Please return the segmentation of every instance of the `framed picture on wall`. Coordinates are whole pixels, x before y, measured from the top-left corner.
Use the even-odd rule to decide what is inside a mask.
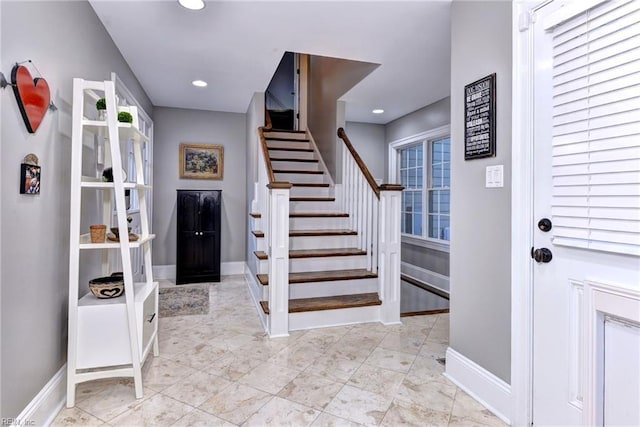
[[[223,169],[224,163],[223,150],[223,146],[219,145],[198,144],[180,143],[180,162],[179,166],[180,172],[180,178],[193,179],[223,179]]]
[[[21,164],[20,179],[20,194],[40,194],[41,167],[36,165],[31,164],[23,163]]]

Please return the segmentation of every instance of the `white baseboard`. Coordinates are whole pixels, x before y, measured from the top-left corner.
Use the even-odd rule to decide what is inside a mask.
[[[261,297],[259,290],[263,287],[257,282],[256,278],[249,267],[245,264],[244,274],[249,288],[250,293],[260,319],[264,328],[265,332],[268,332],[268,326],[267,324],[268,320],[267,316],[262,309],[260,305]]]
[[[407,275],[432,286],[448,294],[450,293],[449,277],[431,271],[405,262],[401,262],[401,273]]]
[[[49,381],[35,397],[13,421],[11,425],[20,426],[30,425],[39,426],[47,426],[51,424],[65,404],[66,398],[66,379],[67,365],[65,364]]]
[[[466,357],[449,347],[446,353],[446,371],[444,375],[451,381],[484,406],[504,422],[509,424],[512,417],[512,397],[510,385]]]
[[[175,280],[176,274],[176,265],[153,265],[152,269],[153,275],[154,280],[158,280],[162,279],[167,280]]]
[[[221,275],[225,276],[230,275],[241,275],[245,273],[245,263],[246,262],[242,261],[237,262],[221,262]]]
[[[171,280],[175,280],[176,276],[176,265],[153,265],[153,275],[156,280],[160,279]],[[245,262],[241,261],[239,262],[225,262],[221,263],[221,275],[225,276],[228,275],[237,275],[244,274]]]

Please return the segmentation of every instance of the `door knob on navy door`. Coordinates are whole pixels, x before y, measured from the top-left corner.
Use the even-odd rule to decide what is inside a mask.
[[[552,259],[552,252],[547,248],[542,248],[534,249],[532,246],[531,251],[531,256],[536,262],[541,263],[547,263],[551,261]]]

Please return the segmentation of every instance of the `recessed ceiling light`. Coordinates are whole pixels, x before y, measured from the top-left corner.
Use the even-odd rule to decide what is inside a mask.
[[[372,110],[372,113],[375,114],[380,114],[384,113],[384,110],[382,109],[376,109]]]
[[[202,80],[194,80],[193,82],[192,80],[192,85],[196,86],[197,87],[206,87],[208,83]]]
[[[200,10],[204,8],[205,4],[203,0],[178,0],[179,4],[184,7],[188,9],[195,10]]]

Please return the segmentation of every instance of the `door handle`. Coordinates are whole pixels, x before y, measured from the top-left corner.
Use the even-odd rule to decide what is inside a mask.
[[[552,221],[547,218],[543,218],[537,223],[538,227],[541,231],[546,232],[550,231],[552,227]]]
[[[536,262],[541,263],[547,263],[551,261],[552,259],[552,252],[547,248],[542,248],[534,249],[532,246],[531,251],[531,256]]]

